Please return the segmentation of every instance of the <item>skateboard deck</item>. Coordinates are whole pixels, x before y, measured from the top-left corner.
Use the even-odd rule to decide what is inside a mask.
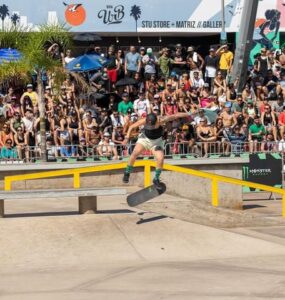
[[[156,197],[157,197],[162,194],[166,191],[166,186],[164,183],[160,183],[160,187],[155,186],[157,185],[152,185],[143,189],[140,190],[127,196],[127,202],[129,206],[133,207],[143,203]]]

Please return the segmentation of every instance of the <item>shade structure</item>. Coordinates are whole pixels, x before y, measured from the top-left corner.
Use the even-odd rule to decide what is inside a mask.
[[[66,67],[69,71],[76,72],[85,72],[102,69],[101,68],[108,62],[105,58],[98,55],[95,55],[85,54],[83,55],[78,57],[71,61]]]
[[[0,64],[4,63],[5,62],[11,62],[20,60],[22,56],[21,54],[18,50],[9,48],[3,48],[1,49],[0,50]]]

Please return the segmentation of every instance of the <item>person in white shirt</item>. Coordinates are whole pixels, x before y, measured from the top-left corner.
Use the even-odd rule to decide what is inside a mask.
[[[119,126],[124,126],[125,122],[124,117],[117,112],[119,111],[113,111],[112,115],[110,116],[112,124],[113,127],[115,128]]]
[[[73,56],[72,58],[71,51],[69,48],[66,52],[66,57],[65,55],[64,61],[65,65],[66,65],[71,62],[71,61],[75,59]]]
[[[193,75],[194,73],[194,76],[192,80],[191,78],[191,83],[192,87],[195,87],[200,89],[203,88],[204,84],[205,83],[203,79],[199,77],[199,71],[194,71]]]
[[[147,99],[145,99],[145,93],[141,91],[140,93],[139,91],[139,97],[138,99],[134,101],[134,112],[137,113],[139,117],[143,117],[141,116],[146,115],[150,113],[151,113],[151,109],[149,100]]]

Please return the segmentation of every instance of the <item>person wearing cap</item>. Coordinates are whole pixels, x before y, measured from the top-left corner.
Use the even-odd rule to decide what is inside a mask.
[[[103,138],[99,143],[97,150],[99,155],[102,157],[107,157],[111,158],[115,160],[119,159],[117,149],[111,139],[111,134],[107,131],[106,130],[103,134]]]
[[[142,63],[144,67],[144,76],[145,80],[150,80],[152,76],[156,74],[156,66],[158,62],[158,61],[157,57],[153,54],[153,52],[152,48],[147,48],[146,53],[142,58]]]
[[[194,73],[196,70],[199,74],[199,77],[203,78],[202,77],[202,70],[204,66],[205,62],[201,55],[196,52],[192,46],[189,46],[187,50],[188,55],[187,56],[186,61],[189,67],[190,71],[190,79],[193,79],[194,77]]]
[[[25,96],[29,96],[32,102],[33,106],[34,107],[38,105],[39,98],[37,93],[34,91],[33,90],[33,85],[28,83],[26,92],[24,92],[20,99],[20,104],[23,105],[23,100]]]
[[[209,53],[205,58],[205,80],[209,85],[211,88],[212,91],[213,89],[214,85],[214,78],[216,77],[216,73],[218,68],[219,62],[219,58],[216,56],[215,51],[215,50],[212,46],[209,51]]]
[[[192,115],[188,113],[178,113],[171,116],[160,117],[153,113],[149,113],[145,118],[141,119],[135,123],[130,126],[126,134],[125,139],[123,144],[126,145],[128,142],[133,130],[143,127],[143,130],[138,139],[135,147],[129,159],[127,167],[124,173],[123,180],[124,184],[129,182],[130,173],[132,172],[133,166],[138,156],[142,154],[145,150],[151,150],[156,160],[156,165],[155,176],[153,182],[159,189],[160,183],[160,177],[163,166],[164,156],[164,140],[163,142],[164,127],[167,123],[181,118],[187,118]]]
[[[142,117],[143,114],[148,114],[152,111],[151,110],[149,99],[146,99],[145,94],[143,91],[140,91],[139,94],[139,98],[134,101],[134,107],[133,105],[134,112],[138,114],[139,117]]]
[[[130,100],[129,98],[129,94],[128,93],[124,93],[123,92],[122,97],[123,100],[119,103],[118,108],[118,112],[122,114],[123,115],[127,115],[128,108],[129,109],[133,110],[133,104]]]
[[[169,53],[169,49],[167,48],[163,48],[161,52],[161,55],[158,60],[159,70],[160,75],[164,77],[164,78],[168,78],[170,74],[170,69],[171,65],[175,63],[173,59],[170,57]]]
[[[130,51],[126,54],[125,59],[125,73],[128,77],[133,78],[134,78],[136,73],[138,72],[139,73],[141,69],[141,57],[139,53],[137,52],[136,51],[136,47],[134,46],[130,46]]]
[[[234,57],[233,53],[229,50],[229,48],[227,44],[223,45],[219,48],[218,49],[215,54],[219,57],[219,69],[222,73],[225,79],[226,78],[232,67]]]

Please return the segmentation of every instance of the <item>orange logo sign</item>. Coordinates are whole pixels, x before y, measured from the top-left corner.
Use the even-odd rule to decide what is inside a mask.
[[[67,4],[64,2],[62,3],[66,6],[65,15],[66,22],[73,26],[78,26],[84,23],[84,22],[86,18],[86,12],[82,4]]]

